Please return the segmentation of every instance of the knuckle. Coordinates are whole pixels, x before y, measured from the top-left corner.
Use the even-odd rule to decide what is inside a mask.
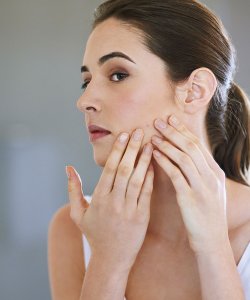
[[[180,154],[179,161],[179,162],[181,165],[185,165],[190,163],[190,161],[189,157],[185,154]]]
[[[167,152],[167,153],[172,150],[171,145],[170,146],[169,142],[164,141],[161,145],[161,147],[163,152]]]
[[[69,183],[68,186],[68,193],[72,194],[70,193],[72,193],[74,189],[71,183]]]
[[[127,176],[131,173],[130,168],[129,166],[125,165],[120,165],[118,168],[118,173],[122,176]]]
[[[144,196],[147,198],[151,197],[152,193],[153,190],[151,188],[147,188],[146,190],[145,188]]]
[[[128,146],[129,149],[135,151],[139,150],[138,149],[138,142],[137,142],[133,140],[132,139]]]
[[[186,131],[187,133],[187,130],[184,124],[181,124],[178,126],[178,130],[184,134]]]
[[[142,192],[143,197],[146,198],[150,198],[152,195],[153,189],[153,185],[151,181],[149,184],[144,185]]]
[[[167,151],[170,150],[171,152],[171,148],[168,142],[164,142],[163,141],[162,146],[163,151],[169,152]]]
[[[188,151],[193,152],[196,148],[196,146],[197,148],[196,143],[193,143],[195,142],[188,140],[190,141],[187,141],[186,147]]]
[[[171,177],[173,181],[177,181],[179,178],[180,176],[180,172],[176,169],[178,168],[173,168],[170,174],[171,174]]]
[[[200,145],[200,141],[198,137],[194,136],[193,135],[193,139],[192,137],[194,145],[199,146]]]
[[[112,150],[113,152],[117,152],[115,151],[120,152],[123,148],[123,144],[121,144],[117,139],[116,143],[114,143]]]
[[[150,161],[150,157],[151,159],[150,155],[149,155],[144,151],[143,150],[141,157],[140,155],[140,160],[143,164],[147,164],[148,165]]]
[[[132,179],[130,182],[130,184],[133,189],[137,189],[141,187],[143,183],[143,180],[142,180],[138,178],[134,178],[136,179]]]
[[[172,137],[175,132],[173,128],[172,127],[168,127],[167,126],[166,133],[168,137]]]
[[[108,174],[113,174],[114,170],[115,172],[115,167],[111,162],[107,164],[105,168],[105,170],[107,173]]]
[[[112,148],[112,153],[119,153],[123,151],[124,149],[124,144],[121,144],[121,143],[117,141],[116,144],[115,142]]]

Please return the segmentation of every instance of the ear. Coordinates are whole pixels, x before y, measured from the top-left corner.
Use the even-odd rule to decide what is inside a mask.
[[[199,68],[193,71],[189,77],[188,80],[183,83],[176,85],[175,93],[176,97],[176,101],[178,102],[178,106],[181,106],[182,111],[191,114],[193,114],[202,109],[206,108],[208,104],[212,98],[216,90],[218,83],[216,78],[213,72],[210,69],[202,67],[204,68]]]

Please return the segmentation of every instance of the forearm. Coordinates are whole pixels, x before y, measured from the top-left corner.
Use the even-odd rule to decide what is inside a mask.
[[[91,257],[88,267],[86,271],[82,288],[80,300],[123,300],[124,298],[130,268],[115,265],[107,263],[103,260]]]
[[[201,285],[202,296],[202,300],[245,300],[244,293],[240,278],[235,262],[229,241],[222,246],[219,244],[217,249],[213,251],[203,251],[197,255],[198,268],[199,270]]]

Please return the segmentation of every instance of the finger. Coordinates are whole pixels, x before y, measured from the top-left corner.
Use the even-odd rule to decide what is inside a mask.
[[[184,195],[186,194],[184,193],[189,193],[191,190],[188,183],[186,179],[178,167],[173,164],[170,159],[169,159],[158,151],[154,149],[153,154],[153,156],[156,161],[167,175],[168,175],[172,182],[177,193]]]
[[[197,186],[197,182],[201,182],[201,176],[198,171],[193,161],[190,156],[177,148],[167,141],[159,138],[157,140],[153,138],[152,141],[155,146],[161,151],[163,155],[168,157],[169,158],[175,163],[185,176],[186,179],[192,188],[196,188]]]
[[[172,126],[168,125],[164,122],[166,124],[166,128],[162,128],[158,127],[157,129],[162,133],[164,137],[168,140],[175,146],[183,152],[190,157],[199,173],[202,177],[210,179],[213,175],[213,172],[208,164],[202,151],[200,148],[200,143],[197,137],[193,136],[191,138],[191,132],[188,136],[187,132],[189,132],[183,124],[181,129],[177,130]],[[181,156],[183,159],[185,163],[185,155]]]
[[[199,145],[200,150],[201,150],[208,165],[213,171],[216,174],[222,175],[222,177],[224,176],[224,172],[223,171],[215,160],[212,154],[203,143],[201,143],[199,139],[192,133],[178,120],[176,116],[175,116],[171,116],[169,119],[169,124],[171,125],[177,130],[181,133],[189,138],[195,143]],[[173,117],[174,117],[174,123],[173,121]]]
[[[68,178],[68,192],[70,204],[70,209],[71,207],[70,214],[71,218],[77,223],[78,223],[86,209],[87,209],[89,205],[87,201],[84,198],[82,190],[82,184],[80,176],[72,166],[66,166],[66,171]]]
[[[129,209],[134,210],[137,208],[137,200],[141,192],[141,191],[149,165],[151,160],[153,148],[151,143],[147,143],[144,147],[138,163],[134,172],[129,181],[129,182],[126,195],[126,202],[129,207]]]
[[[149,168],[148,168],[144,183],[143,184],[140,195],[139,194],[138,205],[138,211],[140,211],[145,217],[148,213],[148,216],[150,216],[150,205],[153,188],[154,176],[154,171],[152,163],[150,163]]]
[[[116,140],[112,148],[111,154],[109,156],[104,167],[103,171],[101,175],[98,183],[96,187],[95,192],[99,194],[100,196],[109,194],[111,192],[118,167],[123,155],[127,145],[129,138],[129,134],[127,133],[121,133]]]
[[[122,159],[119,165],[114,183],[113,192],[115,197],[119,195],[120,198],[125,200],[127,187],[132,173],[134,171],[134,167],[137,156],[140,149],[141,144],[143,137],[144,134],[142,129],[138,129],[133,132],[133,133],[126,150]]]

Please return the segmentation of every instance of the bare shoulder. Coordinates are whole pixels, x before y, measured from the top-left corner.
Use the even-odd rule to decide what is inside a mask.
[[[238,240],[246,242],[250,240],[250,187],[234,181],[227,179],[227,185],[228,207],[228,217],[229,223],[232,229],[232,233],[236,235]]]
[[[227,179],[227,194],[229,202],[228,203],[231,212],[230,213],[234,220],[235,224],[237,224],[238,225],[234,227],[239,227],[243,226],[248,223],[250,224],[250,187],[232,180],[231,179]]]
[[[249,234],[249,240],[250,238],[250,187],[245,185],[239,184],[238,185],[238,193],[242,204],[241,209],[242,218],[244,221],[244,222]]]
[[[227,209],[230,242],[233,250],[236,263],[238,264],[246,248],[250,241],[250,187],[234,181],[227,179],[226,185],[228,202]]]
[[[85,271],[84,262],[84,258],[82,242],[82,233],[74,223],[70,216],[70,205],[68,204],[57,210],[49,224],[48,237],[48,259],[49,275],[52,298],[54,300],[79,299]]]

